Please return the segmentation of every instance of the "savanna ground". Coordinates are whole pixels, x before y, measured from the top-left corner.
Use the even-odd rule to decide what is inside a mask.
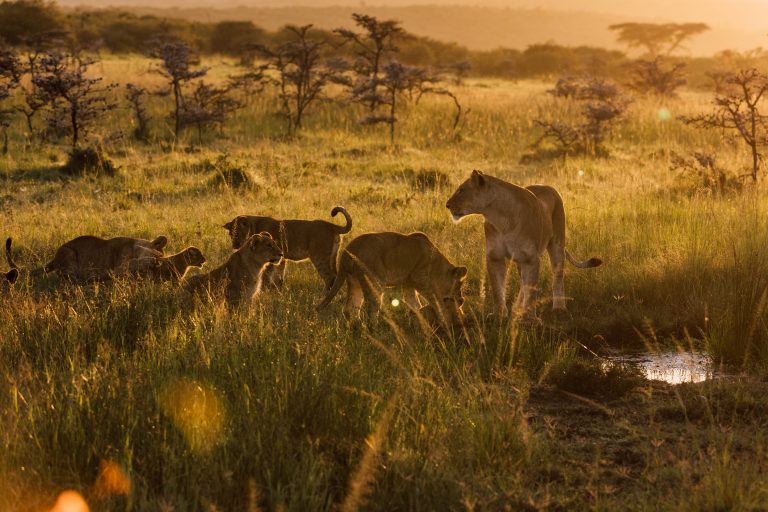
[[[41,265],[62,242],[82,234],[170,237],[171,252],[195,244],[215,267],[232,250],[222,224],[238,214],[267,214],[287,218],[327,218],[333,205],[344,204],[354,219],[353,235],[375,230],[424,231],[453,262],[470,268],[466,310],[478,325],[454,336],[425,332],[399,308],[387,307],[382,320],[365,326],[348,325],[341,316],[344,291],[327,312],[315,313],[323,285],[309,264],[290,264],[286,287],[280,292],[266,290],[250,310],[230,312],[220,304],[192,303],[169,285],[124,282],[79,287],[62,285],[55,277],[22,281],[0,299],[0,510],[47,510],[62,489],[76,489],[95,510],[705,510],[763,510],[768,499],[766,470],[768,387],[761,379],[768,354],[764,293],[768,279],[768,229],[763,188],[719,195],[700,188],[697,180],[669,170],[673,153],[712,152],[723,166],[738,171],[746,162],[738,145],[720,135],[687,128],[673,117],[707,108],[708,95],[690,92],[665,103],[638,98],[609,142],[610,157],[519,161],[537,135],[533,118],[574,116],[573,107],[545,94],[547,84],[475,80],[456,90],[470,113],[458,131],[453,131],[451,105],[434,98],[405,113],[395,147],[388,147],[385,129],[358,127],[355,111],[327,102],[314,111],[298,139],[287,140],[268,94],[199,145],[194,134],[175,144],[166,125],[167,99],[153,99],[155,141],[145,145],[124,138],[106,144],[120,171],[116,177],[64,178],[57,169],[66,155],[63,147],[26,145],[20,126],[11,131],[11,152],[0,160],[0,234],[15,237],[14,257],[26,268]],[[485,293],[481,218],[451,224],[445,203],[455,186],[475,168],[520,184],[553,184],[565,198],[569,248],[578,257],[601,256],[606,264],[594,270],[567,269],[566,283],[571,319],[549,316],[550,277],[547,263],[542,274],[541,325],[518,326],[484,320],[491,301]],[[600,355],[607,347],[692,345],[749,370],[750,377],[676,386],[646,381],[629,369],[601,365]],[[100,70],[108,79],[160,84],[145,60],[108,58]],[[253,185],[232,188],[216,179],[223,167],[244,167]],[[105,133],[130,126],[128,111],[117,111],[104,123]],[[218,63],[214,71],[222,77],[233,69]],[[670,120],[657,115],[662,105],[672,112]]]

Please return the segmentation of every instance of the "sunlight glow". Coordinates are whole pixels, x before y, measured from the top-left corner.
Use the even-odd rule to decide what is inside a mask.
[[[665,107],[661,107],[657,112],[657,116],[660,121],[666,121],[670,119],[671,117],[671,113],[669,109]]]
[[[392,299],[391,304],[394,307],[398,307],[400,305],[400,301],[399,300],[395,298],[396,299]]]

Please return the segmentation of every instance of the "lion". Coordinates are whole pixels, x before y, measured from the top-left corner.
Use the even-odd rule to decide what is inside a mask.
[[[152,240],[124,237],[105,239],[93,236],[81,236],[67,242],[57,250],[52,260],[42,267],[30,271],[31,276],[56,272],[60,277],[67,278],[75,282],[85,282],[111,279],[128,260],[145,257],[150,257],[153,251],[161,252],[169,240],[162,235]],[[6,243],[6,258],[10,260],[10,239]]]
[[[200,267],[207,261],[199,248],[191,246],[175,254],[164,256],[162,252],[148,249],[146,253],[139,258],[130,259],[121,266],[117,273],[149,278],[153,280],[178,282],[185,274],[190,267]]]
[[[239,216],[222,226],[228,230],[234,249],[238,249],[251,234],[262,232],[269,232],[275,240],[279,241],[284,257],[280,265],[268,267],[265,273],[265,282],[277,288],[282,287],[286,268],[287,260],[298,261],[309,259],[323,280],[327,290],[333,284],[336,274],[337,255],[342,235],[350,232],[352,228],[352,219],[344,207],[338,206],[331,211],[332,218],[341,213],[347,221],[343,227],[324,220],[280,220],[264,216]]]
[[[19,276],[19,271],[17,266],[13,260],[11,254],[12,239],[8,238],[6,241],[5,250],[6,259],[11,269],[7,272],[3,273],[4,281],[11,285],[13,285],[17,280]]]
[[[564,284],[564,259],[578,268],[592,268],[603,264],[600,259],[594,258],[584,261],[576,261],[565,247],[565,216],[562,198],[554,188],[544,185],[532,185],[524,188],[474,170],[469,178],[460,185],[446,203],[455,223],[472,214],[483,214],[486,245],[486,265],[497,314],[502,317],[507,315],[505,282],[508,259],[514,261],[520,274],[521,286],[512,310],[525,317],[535,316],[535,301],[539,275],[540,257],[544,250],[548,251],[553,272],[553,310],[566,311]]]
[[[317,308],[328,306],[346,280],[347,284],[347,302],[345,308],[347,314],[359,318],[362,305],[367,300],[370,314],[375,315],[381,307],[382,287],[402,286],[405,304],[414,312],[421,310],[419,295],[435,308],[451,315],[460,315],[463,302],[462,289],[468,268],[452,265],[424,233],[403,234],[394,232],[377,232],[360,235],[350,242],[340,256],[337,275],[332,286]]]
[[[265,267],[270,264],[279,264],[283,256],[283,252],[268,232],[251,235],[243,245],[231,255],[226,263],[208,273],[190,277],[183,282],[184,289],[193,294],[205,291],[211,294],[218,289],[223,288],[226,301],[231,307],[249,303],[259,292]]]

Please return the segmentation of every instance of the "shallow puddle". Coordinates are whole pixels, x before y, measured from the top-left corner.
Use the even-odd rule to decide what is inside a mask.
[[[609,357],[610,361],[630,364],[638,367],[648,379],[664,381],[671,384],[677,384],[689,382],[695,383],[716,377],[712,362],[705,354],[694,352],[686,352],[671,351],[658,353],[644,352],[624,354]]]

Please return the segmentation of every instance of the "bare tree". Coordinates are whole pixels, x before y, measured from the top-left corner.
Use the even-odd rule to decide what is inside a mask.
[[[13,91],[19,84],[22,73],[21,64],[15,52],[7,48],[0,48],[0,129],[2,129],[3,139],[2,153],[7,154],[9,140],[7,130],[10,124],[12,114],[15,109],[2,107],[2,103],[10,97]]]
[[[144,98],[148,91],[144,88],[128,82],[125,89],[125,96],[131,107],[135,123],[135,127],[133,131],[134,138],[140,141],[147,141],[149,137],[149,123],[150,117],[147,111],[144,102]]]
[[[626,111],[630,101],[622,95],[616,85],[604,79],[595,77],[580,79],[566,77],[558,81],[554,89],[547,92],[570,101],[578,101],[581,105],[582,122],[578,123],[570,123],[559,120],[537,119],[533,122],[543,129],[542,135],[534,142],[533,147],[538,148],[546,141],[552,142],[555,146],[558,154],[564,158],[573,153],[605,154],[604,143],[612,126],[618,122]]]
[[[209,68],[192,68],[200,63],[199,57],[187,43],[179,40],[166,40],[158,42],[151,52],[151,56],[161,60],[161,67],[155,70],[167,80],[174,97],[174,108],[172,115],[174,122],[174,137],[178,139],[182,126],[181,115],[184,104],[184,85],[197,78],[205,76]]]
[[[702,128],[712,128],[735,131],[738,136],[749,148],[751,153],[752,167],[750,174],[753,182],[757,182],[762,156],[761,150],[768,142],[766,135],[766,123],[768,116],[761,114],[759,109],[761,101],[768,90],[768,76],[754,69],[746,69],[730,75],[725,81],[729,85],[727,92],[717,95],[714,100],[714,112],[692,116],[681,116],[680,119],[687,124]]]
[[[20,88],[23,99],[23,104],[15,106],[15,109],[23,115],[26,121],[28,137],[34,137],[37,132],[34,125],[34,118],[49,105],[47,101],[36,87],[35,80],[38,75],[39,62],[42,57],[55,49],[66,47],[68,34],[61,30],[49,31],[29,34],[21,40],[21,45],[23,56],[24,73],[29,77],[29,81],[22,81]]]
[[[638,92],[647,94],[651,94],[662,97],[676,97],[676,90],[687,82],[682,71],[685,69],[685,64],[681,62],[668,62],[660,57],[648,60],[639,59],[630,64],[630,78],[629,87]]]
[[[405,32],[400,26],[400,22],[393,20],[380,21],[375,17],[354,12],[352,16],[357,26],[364,30],[362,34],[346,29],[341,28],[334,31],[342,37],[344,41],[354,45],[354,51],[358,58],[354,65],[354,69],[360,81],[376,84],[387,54],[395,53],[400,50],[396,45],[396,39],[405,36]],[[368,109],[373,112],[377,107],[376,99],[379,97],[376,90],[377,86],[373,85],[373,91],[368,100]]]
[[[278,88],[282,114],[287,120],[289,135],[293,135],[300,129],[308,108],[317,101],[322,99],[325,86],[334,79],[338,72],[336,68],[332,67],[324,57],[324,42],[310,38],[311,25],[299,27],[289,25],[284,29],[292,39],[274,48],[270,48],[262,45],[252,45],[251,48],[268,60],[270,67],[277,71],[278,77],[275,82]]]
[[[217,124],[222,125],[234,111],[242,107],[242,104],[230,96],[230,89],[226,87],[216,87],[199,81],[190,98],[184,103],[180,116],[181,127],[192,125],[197,126],[198,139],[201,143],[203,131],[207,126]]]
[[[106,95],[115,87],[115,83],[101,86],[102,78],[91,78],[87,70],[95,61],[81,56],[75,57],[70,54],[52,53],[44,56],[40,61],[40,71],[34,80],[34,85],[51,106],[51,112],[48,120],[50,128],[56,132],[70,134],[72,151],[77,149],[79,142],[86,136],[91,125],[95,120],[117,106]]]
[[[683,43],[694,36],[710,30],[709,26],[704,23],[667,23],[663,24],[628,22],[608,26],[609,30],[617,32],[617,40],[631,48],[641,48],[652,59],[662,55],[669,55],[683,47]]]

